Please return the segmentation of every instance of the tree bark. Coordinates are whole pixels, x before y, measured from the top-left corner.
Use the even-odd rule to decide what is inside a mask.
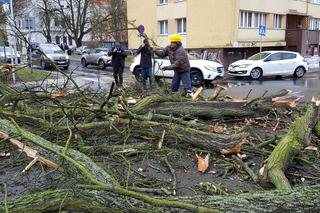
[[[119,131],[123,131],[129,127],[131,136],[136,137],[140,137],[144,136],[157,139],[156,140],[160,139],[162,135],[164,130],[166,131],[164,138],[165,143],[167,144],[179,142],[182,145],[189,145],[213,151],[220,153],[221,150],[227,148],[232,147],[237,144],[240,143],[243,138],[248,135],[245,133],[234,134],[229,136],[225,135],[215,134],[176,125],[172,124],[166,124],[149,121],[142,121],[123,119],[118,120],[120,121],[114,122],[99,122],[82,125],[77,125],[77,127],[80,131],[84,132],[89,135],[94,131],[96,135],[102,134],[105,135],[115,135],[119,134]],[[60,129],[60,134],[67,130],[65,126]]]
[[[84,211],[95,212],[117,212],[121,210],[137,212],[153,211],[170,212],[190,212],[190,210],[180,209],[173,207],[172,208],[159,205],[151,205],[145,202],[140,202],[129,197],[127,201],[124,196],[117,196],[114,194],[96,190],[70,190],[63,189],[59,190],[55,190],[35,193],[15,200],[7,200],[8,211],[12,213],[18,213],[23,212],[27,213],[55,211],[64,210]],[[257,212],[320,212],[320,203],[318,202],[320,194],[320,185],[313,185],[306,188],[298,188],[290,193],[275,190],[263,192],[249,193],[244,193],[236,195],[218,196],[200,196],[178,197],[167,197],[168,200],[176,201],[193,204],[197,204],[201,203],[213,212],[242,212],[246,213]],[[4,201],[0,202],[0,210],[5,211]],[[128,201],[136,207],[129,206]],[[193,212],[201,212],[201,208],[197,210]]]
[[[305,147],[309,145],[310,141],[311,132],[317,123],[318,122],[319,102],[313,103],[313,105],[308,107],[306,114],[302,117],[297,118],[291,126],[287,135],[283,138],[281,140],[270,155],[267,160],[266,170],[267,172],[266,174],[269,180],[275,185],[277,189],[285,191],[292,191],[291,187],[283,171],[290,165],[291,161],[295,155]]]

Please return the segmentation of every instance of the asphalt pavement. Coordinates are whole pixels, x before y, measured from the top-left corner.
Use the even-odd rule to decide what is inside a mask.
[[[303,78],[297,79],[288,77],[284,78],[275,77],[269,78],[264,78],[261,80],[253,80],[246,78],[243,79],[239,78],[230,78],[227,82],[229,89],[222,92],[222,94],[240,98],[246,98],[249,92],[250,92],[249,98],[258,97],[267,92],[266,95],[274,94],[283,89],[288,89],[292,91],[294,96],[303,96],[304,101],[310,101],[312,96],[316,96],[320,97],[320,69],[313,69],[306,73]],[[90,65],[85,68],[81,67],[80,60],[72,60],[69,69],[66,73],[72,76],[76,83],[81,87],[89,87],[94,90],[109,90],[110,87],[113,80],[112,67],[107,67],[102,70],[95,66]],[[135,81],[133,74],[130,71],[128,65],[127,65],[124,71],[124,85],[127,85],[131,82]],[[211,87],[204,90],[204,96],[211,96],[214,91]],[[51,80],[58,84],[64,83],[66,79],[60,78],[59,79]],[[58,76],[63,77],[59,73]]]

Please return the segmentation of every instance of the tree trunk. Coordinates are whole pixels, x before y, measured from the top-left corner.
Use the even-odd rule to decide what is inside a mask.
[[[96,212],[118,212],[122,210],[126,212],[144,212],[148,211],[175,212],[190,212],[190,210],[180,209],[173,207],[168,207],[154,204],[153,205],[130,198],[126,199],[125,197],[103,191],[93,190],[55,190],[36,193],[7,202],[7,206],[8,212],[14,213],[18,213],[22,212],[26,213],[54,211],[65,210]],[[167,197],[168,201],[176,201],[193,204],[202,204],[207,207],[213,212],[219,212],[220,209],[223,212],[272,212],[320,212],[320,203],[318,202],[320,194],[320,185],[313,185],[306,188],[299,188],[289,193],[276,190],[253,193],[244,193],[236,195],[218,196],[200,196],[178,197]],[[1,213],[5,210],[4,200],[0,205]],[[198,209],[193,212],[209,212]]]
[[[210,133],[202,131],[189,128],[182,127],[178,125],[166,124],[149,121],[141,121],[133,120],[121,119],[117,122],[99,122],[82,125],[77,125],[77,127],[80,131],[84,132],[89,135],[90,135],[93,130],[97,136],[101,130],[103,135],[115,135],[119,134],[119,131],[125,131],[129,127],[131,136],[136,137],[141,137],[145,136],[150,138],[154,138],[157,142],[161,137],[165,129],[166,132],[164,138],[164,142],[169,145],[172,143],[180,142],[182,146],[183,145],[189,145],[213,151],[220,153],[221,150],[227,148],[232,147],[237,144],[240,143],[243,138],[247,136],[245,133],[235,134],[229,136],[217,134]],[[64,128],[60,128],[60,134],[66,134],[62,131],[67,131],[67,127],[62,127]]]
[[[317,123],[318,119],[320,101],[316,101],[313,105],[308,107],[306,114],[303,117],[297,118],[291,126],[287,134],[279,143],[275,148],[268,158],[266,167],[267,175],[268,179],[275,185],[277,189],[285,191],[291,191],[291,187],[283,171],[290,165],[291,161],[295,155],[305,147],[309,145],[310,141],[311,132]]]
[[[144,114],[150,111],[154,112],[158,114],[167,115],[172,115],[178,117],[186,115],[192,115],[193,117],[197,117],[205,119],[217,119],[238,118],[252,116],[258,116],[265,115],[272,110],[272,104],[271,99],[265,100],[261,102],[243,107],[246,102],[189,102],[188,99],[175,96],[150,96],[138,102],[135,106],[130,109],[133,113],[140,114]]]

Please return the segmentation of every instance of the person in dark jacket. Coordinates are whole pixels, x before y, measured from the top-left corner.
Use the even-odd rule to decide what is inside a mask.
[[[123,86],[123,70],[124,70],[126,54],[124,49],[121,46],[119,42],[116,42],[114,46],[108,53],[109,56],[112,56],[111,64],[113,68],[113,74],[116,85],[121,86]]]
[[[166,66],[161,68],[163,70],[174,70],[174,76],[172,80],[171,91],[172,93],[178,92],[180,85],[180,81],[182,81],[184,86],[185,91],[187,92],[187,96],[191,96],[193,95],[192,91],[192,87],[190,75],[190,65],[188,57],[186,52],[181,43],[181,36],[177,34],[175,34],[170,36],[170,45],[160,50],[158,50],[154,51],[155,54],[162,58],[169,56],[169,61],[170,59],[171,64],[170,66]]]
[[[146,90],[146,82],[149,77],[149,82],[150,88],[151,90],[152,82],[152,48],[151,48],[147,39],[144,39],[143,41],[143,45],[141,45],[137,51],[137,54],[141,54],[141,58],[140,62],[142,79],[143,89]]]

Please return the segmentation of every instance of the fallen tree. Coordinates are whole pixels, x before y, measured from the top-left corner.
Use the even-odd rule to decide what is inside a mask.
[[[300,151],[310,144],[310,139],[312,130],[316,125],[318,121],[318,118],[320,102],[319,100],[313,100],[312,106],[308,107],[306,114],[302,117],[295,119],[295,120],[286,136],[283,138],[275,148],[267,160],[266,169],[266,175],[271,182],[275,185],[277,189],[287,191],[291,191],[292,189],[289,183],[287,178],[285,176],[284,172],[291,162],[294,156]]]
[[[141,100],[130,108],[126,103],[126,95],[120,92],[116,95],[110,94],[101,101],[102,95],[79,97],[75,94],[67,97],[63,95],[49,93],[36,101],[36,106],[32,101],[32,95],[24,96],[15,91],[14,95],[8,93],[2,104],[4,105],[13,100],[12,95],[24,99],[27,109],[21,114],[13,113],[10,106],[1,110],[0,130],[9,136],[4,137],[0,149],[4,146],[5,140],[17,139],[36,150],[39,155],[55,163],[55,169],[42,169],[36,162],[28,172],[39,170],[61,175],[69,187],[58,185],[35,191],[25,197],[4,199],[0,204],[1,211],[18,212],[41,212],[66,210],[100,212],[208,212],[233,211],[251,212],[286,211],[291,209],[317,211],[320,206],[315,202],[305,205],[306,200],[313,199],[318,196],[319,185],[309,186],[305,189],[296,186],[291,193],[283,192],[277,190],[267,191],[258,187],[257,168],[272,151],[278,142],[277,136],[285,134],[291,117],[272,110],[275,106],[271,96],[254,99],[228,102],[216,101],[207,101],[194,102],[179,96],[152,95]],[[317,116],[316,107],[301,118],[296,120],[288,134],[298,134],[298,143],[309,137],[311,130],[317,134],[319,124],[315,125]],[[209,152],[211,157],[209,168],[205,174],[194,174],[194,155]],[[268,167],[268,175],[272,174],[272,168],[286,172],[285,167],[290,165],[291,160],[304,144],[290,154],[289,158],[273,157],[273,152],[268,159],[280,159],[279,167]],[[229,181],[234,181],[241,186],[239,191],[230,187],[224,191]],[[308,177],[316,185],[318,172],[314,176],[292,173],[300,177]],[[190,196],[181,196],[183,186],[193,192]],[[242,193],[248,185],[254,193]],[[191,178],[193,187],[184,186]],[[156,172],[165,174],[161,177],[153,176]],[[0,175],[5,166],[0,163]],[[12,117],[17,123],[7,121]],[[277,145],[284,144],[289,145],[283,140]],[[284,105],[292,108],[292,103]],[[199,185],[207,188],[198,189]],[[222,122],[229,120],[228,125]],[[226,182],[218,181],[227,178]],[[223,193],[226,196],[215,196]],[[213,125],[213,117],[217,123]],[[236,153],[239,157],[231,156]],[[147,162],[148,167],[142,166]]]

